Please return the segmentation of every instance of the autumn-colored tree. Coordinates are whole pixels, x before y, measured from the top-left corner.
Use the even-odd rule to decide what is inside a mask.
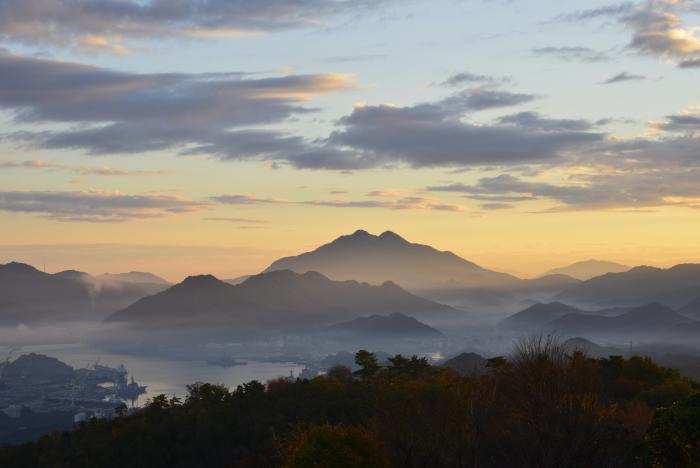
[[[359,427],[347,426],[322,425],[313,427],[296,435],[291,443],[288,459],[284,465],[285,468],[385,468],[390,466],[382,452],[379,442],[367,431]]]
[[[660,468],[670,467],[681,468],[696,468],[700,466],[700,394],[695,394],[676,402],[668,408],[664,408],[657,411],[654,417],[646,439],[650,450],[653,466]]]

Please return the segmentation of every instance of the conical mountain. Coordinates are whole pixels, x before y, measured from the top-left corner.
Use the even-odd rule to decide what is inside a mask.
[[[277,260],[264,271],[268,272],[278,270],[290,270],[300,273],[311,271],[317,271],[334,280],[355,280],[376,284],[381,284],[388,280],[410,290],[438,289],[442,288],[503,287],[517,284],[520,280],[514,276],[485,269],[448,251],[440,251],[430,246],[410,242],[393,232],[387,231],[379,235],[373,235],[363,230],[359,230],[352,234],[343,236],[310,252]]]

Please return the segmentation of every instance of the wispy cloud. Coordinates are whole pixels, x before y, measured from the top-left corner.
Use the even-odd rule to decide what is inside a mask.
[[[154,176],[167,174],[172,171],[160,170],[153,171],[145,170],[130,170],[117,168],[106,166],[89,166],[73,165],[41,160],[28,160],[26,161],[0,161],[0,169],[37,169],[35,170],[48,169],[63,170],[82,175],[117,176]]]
[[[299,202],[304,205],[320,206],[338,208],[381,208],[393,210],[421,210],[442,211],[457,212],[464,211],[463,207],[459,205],[444,202],[435,199],[422,197],[402,197],[397,199],[385,200],[314,200]]]
[[[538,56],[547,56],[566,61],[591,62],[601,62],[608,61],[611,59],[608,54],[585,47],[581,46],[567,46],[551,47],[542,47],[533,49],[533,53]]]
[[[345,90],[352,86],[351,76],[335,74],[293,75],[270,78],[251,78],[237,73],[199,74],[140,74],[115,71],[76,63],[26,57],[0,50],[0,108],[13,113],[16,125],[43,123],[60,124],[80,124],[61,130],[15,132],[11,137],[27,146],[78,149],[90,154],[106,154],[135,153],[159,150],[173,150],[188,154],[206,153],[229,159],[278,158],[280,153],[292,151],[302,152],[307,148],[302,139],[271,130],[255,130],[252,126],[281,122],[293,116],[312,112],[301,104],[317,96]]]
[[[172,215],[190,213],[206,209],[212,204],[181,197],[162,195],[130,195],[121,193],[90,190],[75,192],[45,191],[0,191],[0,211],[38,214],[48,219],[69,222],[95,222],[104,223],[123,222],[140,219],[159,218]]]
[[[601,84],[614,84],[623,82],[634,81],[642,81],[647,79],[647,76],[641,75],[631,74],[627,72],[622,72],[617,74],[602,82]]]
[[[460,72],[449,77],[442,82],[438,83],[440,86],[452,88],[463,87],[469,85],[480,84],[495,85],[508,83],[512,81],[512,77],[505,77],[490,75],[480,74],[469,72]]]
[[[639,3],[625,2],[594,9],[584,10],[557,17],[554,21],[573,22],[593,20],[601,18],[613,18],[631,32],[632,36],[626,47],[641,54],[675,60],[681,68],[692,68],[697,60],[700,60],[700,40],[697,27],[686,27],[680,13],[684,12],[698,12],[700,9],[694,0],[647,0]]]
[[[444,202],[433,198],[409,196],[397,196],[384,193],[382,197],[393,197],[392,199],[380,200],[365,199],[361,200],[333,199],[328,200],[324,199],[293,201],[281,200],[276,198],[247,195],[231,194],[213,197],[210,200],[224,204],[270,204],[289,203],[299,205],[338,208],[379,208],[395,210],[421,210],[452,211],[454,212],[463,211],[463,207],[459,205]]]
[[[289,203],[286,200],[277,198],[265,197],[261,197],[253,195],[239,194],[225,194],[223,195],[211,197],[211,200],[222,204],[239,205],[264,204],[268,204]]]
[[[72,48],[82,52],[124,54],[141,47],[131,45],[143,38],[197,37],[202,38],[231,38],[248,36],[288,29],[323,25],[329,20],[342,15],[353,15],[376,10],[389,0],[275,0],[253,1],[209,0],[153,0],[146,2],[135,0],[108,1],[104,0],[3,0],[0,12],[0,39],[15,43]]]

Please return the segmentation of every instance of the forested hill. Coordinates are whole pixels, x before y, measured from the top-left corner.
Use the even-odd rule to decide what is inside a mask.
[[[700,456],[700,398],[697,384],[642,357],[591,359],[579,353],[567,355],[560,344],[544,339],[533,339],[521,344],[510,358],[489,359],[486,372],[461,376],[450,368],[430,366],[424,359],[396,356],[383,368],[369,351],[355,355],[360,370],[353,374],[345,367],[332,368],[327,375],[312,380],[251,382],[232,390],[216,385],[195,383],[184,400],[157,396],[143,411],[111,420],[92,420],[71,432],[46,436],[34,443],[0,449],[0,466],[15,467],[195,467],[200,466],[227,467],[590,467],[696,466]]]

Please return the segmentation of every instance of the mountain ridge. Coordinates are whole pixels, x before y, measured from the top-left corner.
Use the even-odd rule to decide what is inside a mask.
[[[373,284],[381,284],[389,279],[402,287],[411,290],[436,288],[448,286],[452,287],[499,286],[518,284],[521,280],[515,276],[486,269],[449,251],[440,251],[430,246],[411,242],[391,231],[385,231],[379,235],[373,235],[364,230],[357,230],[353,234],[340,236],[334,240],[311,251],[279,259],[272,263],[263,273],[278,270],[290,270],[300,273],[308,271],[317,271],[334,280],[347,280],[352,279]],[[430,271],[430,277],[426,276],[425,271]]]
[[[350,319],[371,313],[384,313],[397,312],[417,314],[460,314],[456,309],[416,296],[389,282],[377,286],[355,281],[334,281],[317,272],[296,273],[289,270],[277,270],[253,276],[238,285],[231,285],[211,275],[190,276],[183,281],[155,295],[146,297],[107,318],[108,322],[153,323],[163,326],[186,324],[207,326],[213,324],[249,326],[269,325],[274,327],[280,325],[319,323]]]

